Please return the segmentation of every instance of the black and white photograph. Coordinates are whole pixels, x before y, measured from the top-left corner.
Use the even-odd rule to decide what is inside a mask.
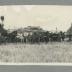
[[[72,6],[54,5],[3,5],[5,6],[0,6],[0,63],[23,63],[21,64],[28,63],[72,63]]]

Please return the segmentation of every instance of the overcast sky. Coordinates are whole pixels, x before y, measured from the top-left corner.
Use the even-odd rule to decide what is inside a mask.
[[[49,5],[13,5],[11,6],[0,6],[0,15],[4,15],[5,17],[5,19],[4,24],[6,29],[20,28],[23,27],[21,28],[28,26],[39,26],[46,30],[55,30],[57,26],[58,31],[59,30],[61,30],[66,31],[70,26],[72,22],[72,6],[63,6]]]

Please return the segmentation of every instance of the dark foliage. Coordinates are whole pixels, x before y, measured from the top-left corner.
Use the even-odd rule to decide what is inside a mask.
[[[43,42],[48,43],[50,41],[55,41],[53,42],[57,41],[56,42],[64,41],[65,37],[65,33],[61,31],[57,33],[51,33],[48,31],[44,31],[41,29],[38,30],[36,27],[37,31],[35,30],[34,32],[31,28],[32,33],[33,31],[32,35],[25,36],[24,35],[22,40],[19,38],[17,38],[17,31],[11,31],[13,32],[9,33],[8,32],[5,28],[4,30],[3,24],[0,24],[0,44],[3,43],[9,42],[10,44],[10,42],[13,43],[17,42],[30,43],[39,43]],[[70,40],[70,35],[69,38]]]

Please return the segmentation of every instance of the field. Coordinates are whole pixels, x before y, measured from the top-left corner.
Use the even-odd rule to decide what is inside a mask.
[[[0,62],[4,62],[15,63],[45,63],[56,62],[60,63],[61,62],[68,62],[68,63],[72,62],[72,42],[50,42],[46,44],[45,43],[41,44],[43,43],[39,44],[26,44],[20,43],[22,44],[19,43],[15,44],[9,43],[11,44],[4,44],[0,45]]]

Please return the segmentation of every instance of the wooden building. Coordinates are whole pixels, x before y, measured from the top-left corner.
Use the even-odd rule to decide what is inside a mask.
[[[69,29],[68,28],[66,35],[69,39],[69,41],[72,41],[72,23]]]

